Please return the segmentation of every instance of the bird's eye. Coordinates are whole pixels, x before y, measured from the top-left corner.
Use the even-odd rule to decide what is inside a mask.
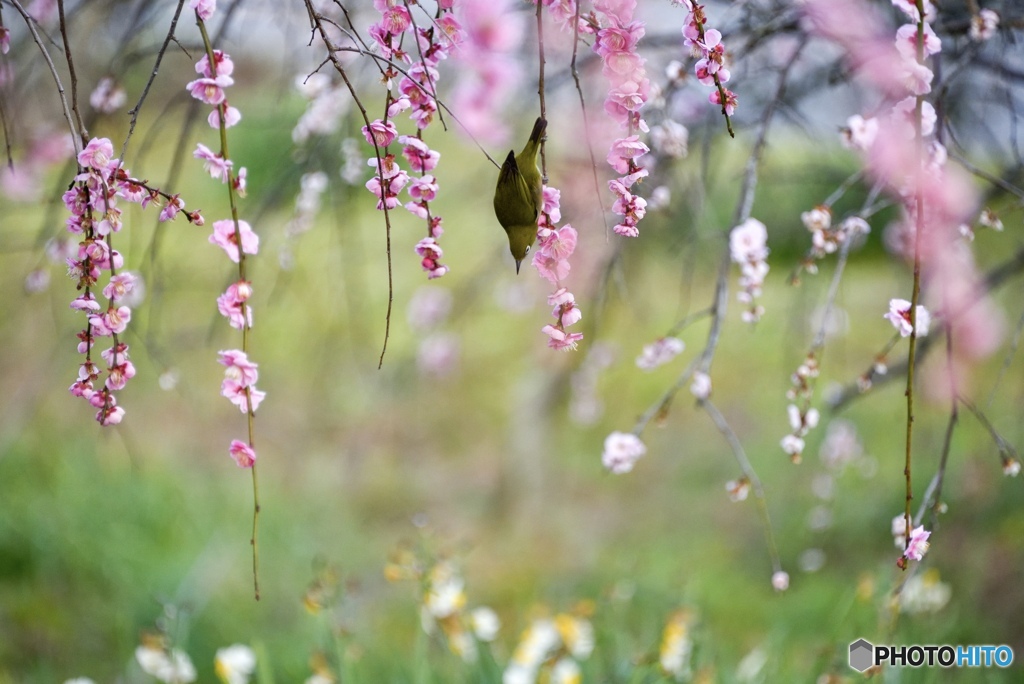
[[[528,254],[530,252],[531,248],[532,247],[528,245],[526,248],[525,254]]]

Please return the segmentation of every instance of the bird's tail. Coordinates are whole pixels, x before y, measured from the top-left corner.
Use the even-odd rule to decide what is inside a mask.
[[[530,142],[535,145],[538,145],[546,132],[547,121],[543,118],[539,117],[537,118],[530,136]]]

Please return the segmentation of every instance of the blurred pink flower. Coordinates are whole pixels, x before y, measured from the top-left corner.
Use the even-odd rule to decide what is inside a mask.
[[[249,468],[253,467],[257,457],[255,450],[245,442],[238,440],[232,440],[229,449],[229,454],[239,467],[244,468]]]
[[[634,434],[615,431],[607,436],[604,443],[604,450],[602,456],[602,464],[614,474],[623,474],[631,471],[638,459],[646,453],[646,445]]]

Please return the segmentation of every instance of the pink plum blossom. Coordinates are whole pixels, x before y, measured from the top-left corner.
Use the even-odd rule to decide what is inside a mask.
[[[159,215],[159,222],[165,222],[174,219],[181,210],[184,209],[185,203],[177,194],[168,199],[167,203],[161,211]]]
[[[256,460],[257,456],[255,451],[251,446],[244,442],[236,439],[231,441],[229,448],[229,455],[240,468],[252,468]]]
[[[195,10],[196,14],[204,21],[208,21],[216,10],[216,0],[190,0],[189,5],[190,9]]]
[[[205,77],[194,80],[186,84],[186,88],[194,98],[206,104],[213,106],[221,105],[226,99],[226,94],[224,89],[233,85],[234,81],[230,76],[224,75],[219,75],[213,78]]]
[[[614,474],[623,474],[631,471],[638,459],[646,453],[646,445],[634,434],[615,431],[606,436],[602,458],[603,465]]]
[[[642,352],[635,360],[636,366],[643,370],[649,371],[667,363],[684,351],[685,345],[683,341],[674,337],[663,337],[650,344],[644,346]]]
[[[235,380],[226,377],[222,382],[221,391],[222,396],[226,397],[243,413],[249,413],[249,399],[251,396],[253,413],[257,410],[260,404],[265,397],[265,393],[256,389],[255,386],[245,386]]]
[[[908,337],[914,330],[910,318],[911,302],[901,299],[891,299],[889,305],[889,312],[882,316],[890,321],[902,337]],[[930,327],[931,316],[924,306],[918,305],[917,310],[917,337],[923,337],[927,335]]]
[[[245,220],[239,220],[236,233],[235,222],[229,219],[214,221],[214,231],[209,238],[209,242],[222,248],[233,262],[238,263],[240,258],[239,251],[239,236],[241,241],[241,251],[246,254],[257,254],[259,245],[259,237]]]
[[[208,55],[204,54],[196,64],[195,69],[196,72],[207,78],[215,78],[219,76],[230,76],[233,72],[233,62],[227,54],[220,50],[214,48],[213,53],[215,70],[211,71]]]
[[[253,291],[249,282],[241,281],[229,285],[226,291],[217,298],[218,311],[229,320],[231,327],[241,330],[247,326],[251,328],[253,324],[252,313],[252,308],[245,303]]]
[[[204,169],[209,173],[212,178],[217,179],[224,183],[228,182],[230,175],[230,170],[233,165],[233,161],[224,159],[220,154],[214,152],[201,143],[197,143],[197,146],[193,156],[198,159],[204,160]]]
[[[234,381],[243,387],[254,385],[258,379],[258,365],[248,360],[247,354],[239,349],[218,351],[219,362],[226,367],[225,377]]]
[[[920,561],[929,549],[930,543],[927,541],[930,536],[931,532],[924,529],[923,525],[911,530],[909,541],[905,550],[904,555],[907,559]]]
[[[123,299],[127,294],[131,292],[135,284],[135,277],[130,273],[121,273],[111,277],[109,284],[103,288],[103,295],[109,299],[113,300],[118,299]]]
[[[389,146],[399,134],[393,122],[377,119],[362,129],[364,136],[369,144],[382,148]]]
[[[579,341],[583,338],[583,333],[570,333],[551,325],[545,325],[541,331],[549,337],[548,346],[553,349],[566,351],[575,350]]]
[[[106,138],[93,138],[87,144],[83,150],[79,153],[77,158],[78,162],[82,167],[94,169],[98,171],[105,171],[112,160],[113,154],[113,146],[110,140]]]

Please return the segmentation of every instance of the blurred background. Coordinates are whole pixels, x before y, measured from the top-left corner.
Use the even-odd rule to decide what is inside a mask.
[[[58,198],[75,174],[59,153],[63,122],[36,47],[5,6],[14,39],[3,86],[14,165],[0,188],[0,379],[0,682],[152,681],[135,660],[135,648],[157,636],[190,655],[200,681],[213,681],[216,649],[239,642],[256,650],[259,681],[304,681],[316,671],[344,682],[497,682],[523,631],[538,616],[571,613],[593,624],[595,647],[580,663],[585,682],[673,681],[658,665],[666,623],[685,610],[691,677],[698,681],[822,682],[855,680],[845,662],[848,643],[1008,644],[1024,655],[1024,499],[1019,478],[1004,477],[998,448],[981,422],[963,410],[953,440],[933,546],[900,599],[891,521],[903,509],[904,379],[879,384],[836,414],[824,400],[869,369],[894,332],[883,316],[892,297],[910,298],[911,273],[885,247],[884,232],[898,210],[883,205],[868,219],[873,231],[851,253],[829,322],[815,399],[823,414],[797,467],[781,449],[791,378],[820,326],[836,256],[791,282],[811,243],[799,214],[821,203],[859,168],[837,133],[866,96],[842,74],[824,42],[801,67],[771,129],[751,214],[768,226],[770,253],[762,322],[746,325],[732,291],[712,374],[714,398],[760,476],[789,591],[773,591],[771,561],[754,500],[731,502],[725,484],[741,475],[728,444],[685,388],[642,434],[648,452],[629,475],[611,475],[600,464],[605,436],[632,427],[669,390],[707,341],[707,317],[679,332],[687,350],[649,373],[636,366],[643,348],[710,304],[748,158],[785,49],[801,36],[789,4],[755,3],[707,10],[735,41],[734,89],[744,94],[734,140],[694,79],[665,88],[648,121],[678,120],[689,128],[689,154],[659,157],[640,194],[664,186],[670,195],[647,214],[636,241],[610,235],[598,204],[564,37],[552,29],[547,155],[549,183],[562,190],[562,217],[581,233],[568,282],[583,313],[584,342],[571,354],[549,350],[539,328],[550,322],[549,287],[529,266],[517,277],[490,202],[497,171],[457,125],[432,126],[424,137],[441,155],[434,212],[443,215],[446,276],[429,283],[412,248],[426,232],[423,222],[400,209],[392,214],[393,307],[387,351],[378,369],[389,301],[385,225],[363,185],[369,176],[359,114],[343,92],[326,128],[307,130],[313,100],[296,84],[324,58],[304,15],[257,3],[224,3],[224,36],[214,41],[236,61],[231,101],[244,117],[229,133],[231,157],[248,169],[249,191],[239,210],[261,237],[260,253],[248,262],[255,318],[251,349],[266,396],[254,423],[259,454],[261,601],[253,601],[251,565],[252,482],[226,455],[229,441],[244,434],[245,419],[219,395],[218,350],[240,345],[214,303],[235,271],[207,238],[212,221],[228,216],[226,192],[190,156],[196,142],[217,142],[185,92],[201,43],[191,19],[182,18],[124,160],[133,175],[178,194],[208,219],[202,228],[130,207],[118,247],[146,287],[126,334],[138,373],[119,398],[127,413],[121,426],[100,428],[92,409],[66,392],[77,372],[79,315],[66,304],[77,295],[58,258],[65,211]],[[111,113],[90,112],[90,133],[120,143],[174,8],[164,4],[100,2],[72,7],[80,95],[111,74],[127,93],[127,104]],[[1006,324],[1003,346],[971,369],[965,391],[1010,445],[1021,445],[1020,278],[993,292]],[[440,561],[458,569],[468,606],[493,607],[502,625],[485,658],[467,664],[421,613],[430,569]],[[995,176],[1017,167],[1012,106],[986,115],[982,74],[950,95],[964,152]],[[514,2],[501,17],[525,36],[506,50],[524,79],[483,145],[495,159],[522,145],[536,113],[531,14]],[[922,493],[938,467],[950,405],[923,387],[915,427],[913,489]],[[1004,232],[978,229],[972,247],[981,271],[995,268],[1022,248],[1019,202],[1005,192],[984,197],[1003,220]],[[648,72],[660,83],[669,59],[689,60],[677,33],[684,11],[664,3],[637,10],[648,22]],[[884,682],[1019,681],[1020,664],[1007,671],[887,670]],[[374,117],[384,98],[376,74],[354,57],[349,66]],[[1018,61],[1017,29],[1010,26],[972,59]],[[602,119],[600,63],[583,67],[590,119]],[[870,188],[854,183],[832,208],[836,218],[859,210]],[[765,43],[743,37],[778,12],[788,18]],[[606,208],[603,134],[597,126],[593,144]],[[955,48],[964,41],[953,13],[944,25]],[[924,361],[923,378],[944,361],[939,351]],[[1012,77],[993,97],[1017,98]],[[443,77],[457,84],[460,65],[444,64]],[[365,28],[374,12],[362,6],[353,21]],[[32,162],[52,143],[55,164]],[[888,357],[903,359],[905,340]]]

